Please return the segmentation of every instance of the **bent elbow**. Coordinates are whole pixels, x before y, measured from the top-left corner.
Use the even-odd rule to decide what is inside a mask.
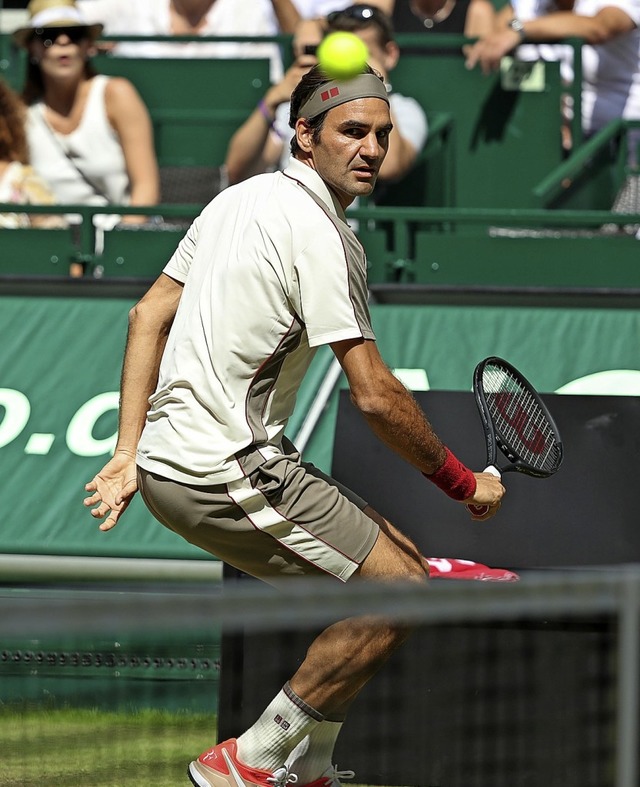
[[[362,414],[366,419],[375,419],[384,418],[389,411],[389,406],[388,397],[371,391],[363,391],[357,392],[351,391],[351,400],[354,405]]]

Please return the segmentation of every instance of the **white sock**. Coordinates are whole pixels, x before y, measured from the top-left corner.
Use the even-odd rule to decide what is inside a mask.
[[[238,748],[237,753],[241,762],[252,767],[267,770],[272,772],[283,765],[289,754],[301,740],[320,724],[324,717],[295,694],[287,683],[265,710],[256,723],[237,739]]]
[[[308,735],[304,737],[287,758],[286,763],[292,772],[298,776],[298,784],[305,784],[320,778],[333,764],[333,753],[336,740],[342,727],[342,722],[324,720],[316,726]]]

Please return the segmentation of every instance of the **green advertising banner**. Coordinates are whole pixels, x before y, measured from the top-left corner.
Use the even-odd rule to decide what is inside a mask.
[[[115,444],[120,369],[131,300],[114,298],[5,296],[0,299],[0,328],[4,340],[0,364],[0,466],[2,473],[2,507],[0,533],[0,553],[191,558],[207,557],[155,522],[137,498],[113,532],[101,533],[83,505],[84,485],[107,460]],[[420,306],[374,306],[372,313],[381,353],[389,365],[414,389],[470,390],[473,367],[484,355],[497,354],[516,364],[542,392],[640,394],[639,313],[624,309]],[[304,457],[330,471],[337,400],[336,391],[320,404],[320,418],[305,445]],[[332,355],[326,347],[319,352],[302,391],[288,433],[295,440],[331,369]],[[340,376],[337,387],[345,385]]]
[[[628,395],[640,396],[640,313],[634,309],[494,306],[379,306],[372,307],[373,323],[380,352],[387,363],[409,387],[415,390],[471,390],[473,369],[482,358],[491,355],[502,356],[520,369],[542,393],[561,392],[575,394]],[[318,425],[306,446],[306,456],[323,468],[331,467],[333,437],[339,396],[335,392],[327,403]],[[345,387],[344,378],[339,386]]]

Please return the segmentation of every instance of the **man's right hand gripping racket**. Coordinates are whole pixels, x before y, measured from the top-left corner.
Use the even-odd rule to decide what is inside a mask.
[[[559,432],[548,410],[533,386],[511,364],[497,357],[489,357],[479,363],[474,371],[473,390],[485,433],[487,449],[487,466],[484,470],[500,478],[504,472],[517,471],[539,478],[549,477],[559,469],[563,458],[563,449]],[[489,510],[489,506],[479,506],[468,504],[469,511],[476,516],[483,516]],[[507,461],[497,465],[497,452],[498,447]]]

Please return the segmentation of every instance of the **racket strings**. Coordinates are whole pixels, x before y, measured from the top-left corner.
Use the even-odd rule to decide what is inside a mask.
[[[535,469],[552,473],[557,467],[560,457],[555,431],[548,418],[538,401],[527,388],[523,387],[519,380],[513,378],[507,369],[488,366],[483,370],[483,386],[490,414],[497,432],[502,438],[521,459]]]

